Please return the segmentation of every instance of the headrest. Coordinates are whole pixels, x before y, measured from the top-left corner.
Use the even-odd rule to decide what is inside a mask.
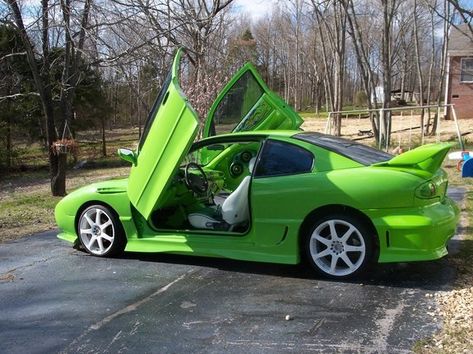
[[[251,158],[248,164],[248,168],[251,175],[253,173],[253,169],[256,161],[256,157],[252,157],[254,158]]]

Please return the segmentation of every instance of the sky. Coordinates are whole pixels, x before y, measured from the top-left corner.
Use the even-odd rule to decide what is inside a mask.
[[[235,0],[233,4],[234,9],[248,14],[254,20],[255,20],[266,14],[270,12],[273,6],[278,0]]]

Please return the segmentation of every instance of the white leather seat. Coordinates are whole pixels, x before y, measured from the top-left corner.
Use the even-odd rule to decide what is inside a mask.
[[[252,158],[249,162],[249,169],[250,175],[244,177],[238,187],[226,198],[221,207],[222,217],[223,221],[230,225],[230,230],[237,225],[249,221],[249,188],[251,180],[251,176],[256,158]],[[213,229],[216,225],[222,223],[214,218],[202,213],[190,213],[188,217],[189,222],[193,227],[201,229]]]
[[[233,192],[227,197],[222,205],[221,212],[222,210],[222,219],[226,222],[231,225],[235,225],[243,222],[249,219],[248,195],[251,178],[249,174],[248,176],[244,177],[242,181],[234,192]]]

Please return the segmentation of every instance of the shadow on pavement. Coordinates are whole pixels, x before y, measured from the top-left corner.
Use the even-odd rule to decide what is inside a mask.
[[[284,278],[304,279],[311,280],[328,281],[340,283],[351,283],[405,288],[422,289],[431,291],[444,290],[448,289],[455,278],[456,270],[447,257],[434,261],[403,263],[381,264],[374,265],[367,274],[350,280],[339,280],[327,279],[313,273],[309,266],[303,263],[299,265],[290,265],[254,262],[195,256],[190,256],[155,253],[148,254],[140,253],[127,253],[123,257],[127,259],[134,259],[145,262],[154,262],[170,264],[180,264],[218,269],[222,271],[273,276]],[[453,248],[463,248],[466,241],[452,240]]]

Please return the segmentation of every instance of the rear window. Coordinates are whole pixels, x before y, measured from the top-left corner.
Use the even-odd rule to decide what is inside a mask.
[[[300,133],[293,136],[295,138],[315,145],[334,152],[366,166],[376,163],[387,161],[394,157],[393,155],[365,145],[349,140],[334,136],[311,132],[303,132],[305,133]]]

